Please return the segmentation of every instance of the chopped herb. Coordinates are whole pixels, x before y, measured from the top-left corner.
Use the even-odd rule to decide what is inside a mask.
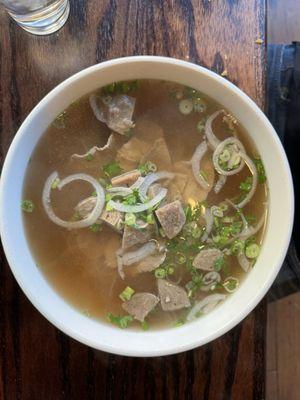
[[[21,203],[21,207],[24,212],[31,213],[34,211],[34,205],[32,201],[30,200],[23,200]]]
[[[154,272],[156,278],[158,279],[162,279],[166,277],[167,273],[165,269],[163,268],[156,268]]]
[[[253,161],[256,167],[258,175],[258,182],[262,184],[266,182],[266,178],[264,166],[260,157],[255,157]]]
[[[258,257],[260,250],[260,246],[255,243],[249,245],[247,245],[245,249],[245,254],[247,258],[254,259]]]
[[[113,211],[114,210],[110,203],[108,202],[106,205],[105,209],[107,210],[105,211]]]
[[[170,265],[167,269],[167,273],[168,275],[172,275],[175,271],[176,270],[172,267]]]
[[[231,254],[236,255],[243,253],[245,245],[244,241],[240,240],[235,240],[232,245],[231,248]]]
[[[253,178],[251,177],[247,177],[245,181],[241,182],[239,186],[239,189],[247,193],[251,190],[252,186]]]
[[[109,178],[111,178],[120,174],[121,174],[122,170],[122,169],[118,163],[114,162],[112,163],[110,163],[103,166],[102,169],[105,175]]]
[[[207,105],[205,101],[200,97],[195,97],[193,101],[194,105],[194,111],[197,112],[201,113],[207,110]]]
[[[155,221],[154,217],[152,213],[148,214],[147,213],[146,222],[149,224],[154,224],[155,222]]]
[[[221,256],[217,258],[214,263],[214,267],[215,271],[220,272],[224,266],[225,265],[225,261],[224,256]]]
[[[133,322],[133,318],[131,315],[119,316],[115,315],[111,313],[107,313],[107,317],[108,321],[116,325],[122,329],[126,328],[130,325],[129,324]]]
[[[52,182],[51,187],[52,190],[58,189],[57,188],[59,184],[60,180],[61,179],[57,178]]]
[[[97,192],[95,191],[93,191],[91,195],[91,196],[96,197],[97,197]]]
[[[245,215],[246,220],[248,223],[252,223],[252,224],[257,222],[257,219],[255,215],[254,215],[248,214],[250,215]]]
[[[122,299],[120,300],[126,301],[130,300],[132,296],[135,292],[131,287],[127,286],[119,296]]]
[[[141,326],[143,331],[145,331],[149,330],[149,325],[145,320],[141,322]]]
[[[139,192],[138,189],[134,189],[132,194],[129,195],[125,197],[124,198],[122,203],[128,205],[133,205],[137,204],[140,200],[139,196]]]
[[[179,327],[185,324],[185,320],[181,318],[179,318],[174,325],[174,327]]]
[[[92,161],[94,157],[91,153],[89,153],[85,156],[85,160],[88,161]]]
[[[156,172],[157,170],[157,165],[150,161],[148,161],[144,164],[141,164],[138,168],[142,175],[146,175],[150,173],[151,172]]]
[[[96,233],[101,231],[102,227],[101,224],[95,223],[93,224],[88,228],[93,232]]]

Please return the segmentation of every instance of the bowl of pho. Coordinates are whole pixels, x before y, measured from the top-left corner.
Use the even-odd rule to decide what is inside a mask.
[[[293,220],[293,188],[289,166],[280,141],[264,114],[248,96],[227,80],[200,66],[170,58],[147,56],[136,56],[108,61],[83,70],[58,85],[33,109],[16,134],[5,161],[1,177],[0,218],[1,235],[6,255],[12,271],[19,284],[34,306],[54,325],[75,339],[97,349],[117,354],[136,356],[156,356],[181,352],[204,344],[222,335],[242,320],[258,303],[266,293],[280,269],[288,247]]]

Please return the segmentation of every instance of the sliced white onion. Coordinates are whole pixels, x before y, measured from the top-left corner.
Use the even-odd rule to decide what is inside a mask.
[[[220,110],[215,112],[207,119],[205,126],[205,133],[208,141],[213,151],[214,151],[221,142],[214,134],[212,128],[212,124],[215,119],[222,113],[224,113],[224,110]]]
[[[205,314],[212,310],[219,302],[225,300],[226,296],[227,295],[221,294],[211,294],[199,302],[194,305],[188,314],[186,318],[188,322],[195,320],[197,318],[197,314],[200,312]]]
[[[240,155],[243,159],[247,165],[249,169],[252,174],[252,185],[250,190],[244,200],[243,200],[239,203],[236,205],[240,208],[244,207],[252,198],[256,190],[257,186],[257,181],[258,177],[257,171],[255,165],[251,159],[244,153],[240,152]]]
[[[138,262],[151,255],[156,251],[157,247],[157,242],[155,241],[150,241],[138,249],[137,250],[125,253],[122,257],[122,262],[124,266],[128,266]]]
[[[221,191],[223,187],[226,183],[227,179],[227,176],[225,175],[219,175],[219,177],[214,187],[214,192],[217,194]]]
[[[251,265],[251,263],[247,258],[244,253],[241,253],[237,255],[237,257],[238,261],[242,269],[247,273]]]
[[[254,235],[262,228],[265,222],[265,213],[264,213],[257,224],[255,225],[257,226],[248,226],[240,233],[239,238],[243,240],[245,240]]]
[[[68,229],[75,229],[84,228],[89,226],[95,223],[100,216],[104,207],[105,201],[105,193],[102,187],[98,181],[94,178],[88,175],[80,173],[67,176],[67,177],[59,181],[56,189],[61,190],[64,186],[73,181],[82,180],[91,184],[94,188],[97,194],[95,206],[89,215],[85,218],[79,221],[74,221],[72,222],[63,220],[55,215],[51,205],[51,191],[53,182],[58,178],[58,174],[55,170],[48,178],[45,183],[42,196],[42,200],[45,211],[52,222],[58,225]]]
[[[207,148],[207,143],[205,140],[200,144],[198,145],[192,157],[191,161],[192,169],[194,176],[195,179],[200,185],[203,189],[208,190],[210,189],[210,185],[202,176],[200,172],[201,168],[200,167],[201,162],[203,157],[207,151],[208,147]]]
[[[248,223],[242,211],[238,206],[228,199],[226,199],[226,202],[229,204],[237,211],[241,218],[243,224],[243,228],[241,233],[237,235],[236,236],[236,237],[240,237],[242,233],[247,231],[248,227]]]
[[[101,112],[97,103],[97,98],[95,94],[91,94],[89,98],[89,102],[95,116],[99,121],[104,122],[105,122],[105,117],[103,113]]]
[[[210,234],[213,226],[213,222],[214,222],[213,216],[210,209],[208,208],[206,208],[204,216],[206,223],[206,227],[205,231],[202,236],[201,239],[202,242],[205,242]]]
[[[163,188],[162,188],[158,194],[152,199],[146,203],[139,204],[133,205],[128,205],[120,203],[121,202],[116,202],[112,200],[109,201],[108,204],[109,207],[121,212],[130,213],[137,213],[142,212],[151,208],[155,206],[159,203],[166,197],[167,193],[167,189]]]
[[[157,173],[152,173],[146,176],[143,181],[139,188],[139,195],[142,201],[145,201],[147,198],[147,193],[148,189],[153,183],[159,181],[157,180],[167,179],[172,180],[175,176],[175,174],[166,171],[162,171]]]
[[[140,176],[130,187],[131,190],[138,189],[144,181],[145,179],[144,177]]]
[[[133,193],[132,189],[127,187],[123,187],[119,186],[121,187],[112,187],[107,189],[107,192],[113,196],[120,196],[124,197],[129,195]]]
[[[234,137],[230,137],[219,143],[214,152],[212,158],[214,166],[216,170],[220,175],[224,175],[228,176],[236,174],[241,171],[244,166],[244,159],[241,154],[245,154],[245,149],[243,145],[238,139]],[[222,169],[219,164],[219,157],[223,151],[226,146],[232,144],[236,144],[239,148],[239,149],[236,154],[237,154],[242,157],[240,164],[237,168],[227,171]]]

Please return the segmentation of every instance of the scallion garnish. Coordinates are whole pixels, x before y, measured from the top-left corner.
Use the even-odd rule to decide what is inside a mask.
[[[30,200],[23,200],[21,203],[21,207],[24,212],[31,213],[34,211],[34,203]]]
[[[121,300],[126,301],[130,300],[134,293],[135,293],[134,289],[130,288],[132,287],[127,286],[119,296]]]

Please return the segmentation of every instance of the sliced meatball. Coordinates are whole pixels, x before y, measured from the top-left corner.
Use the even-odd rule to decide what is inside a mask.
[[[166,280],[162,279],[158,279],[158,290],[162,308],[165,311],[171,311],[181,309],[186,307],[190,307],[190,301],[184,288],[177,285],[171,283]]]
[[[166,206],[161,207],[155,211],[157,217],[167,237],[170,239],[174,238],[181,230],[186,221],[186,219],[184,211],[180,201],[178,200],[173,202],[165,205]]]
[[[130,186],[134,183],[135,183],[137,179],[141,176],[141,174],[139,170],[135,169],[135,170],[130,171],[117,176],[111,179],[111,182],[112,186]]]
[[[131,299],[127,301],[122,304],[123,309],[131,315],[137,320],[142,322],[148,314],[152,311],[159,301],[158,297],[151,293],[135,293],[131,298]]]
[[[220,249],[212,248],[213,249],[209,249],[201,250],[195,258],[193,262],[193,266],[197,269],[205,270],[206,271],[214,271],[214,269],[215,263],[217,259],[223,256],[223,254],[221,250]]]

